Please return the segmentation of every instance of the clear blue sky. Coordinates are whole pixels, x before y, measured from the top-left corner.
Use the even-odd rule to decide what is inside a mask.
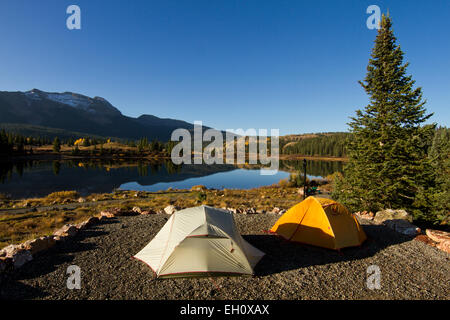
[[[0,90],[21,91],[37,88],[46,91],[72,91],[87,95],[104,97],[125,114],[131,116],[150,114],[189,121],[200,120],[205,124],[219,129],[238,128],[280,128],[281,134],[347,130],[347,123],[356,109],[364,107],[369,100],[357,81],[363,79],[376,31],[366,29],[367,7],[376,3],[384,13],[389,9],[394,23],[394,31],[410,65],[408,69],[428,100],[427,109],[435,114],[432,120],[446,126],[450,126],[450,0],[418,1],[337,1],[223,0],[159,1],[41,0],[1,0],[0,5]],[[66,8],[73,3],[81,7],[82,29],[71,31],[66,28]]]

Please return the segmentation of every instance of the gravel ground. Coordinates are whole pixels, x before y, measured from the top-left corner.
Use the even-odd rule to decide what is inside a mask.
[[[33,260],[0,283],[0,299],[7,299],[450,299],[450,278],[449,255],[421,242],[406,238],[384,227],[362,222],[369,239],[359,248],[348,248],[339,253],[330,250],[286,242],[273,235],[265,234],[262,230],[270,228],[279,216],[271,214],[259,215],[235,215],[238,226],[245,239],[267,254],[256,267],[254,277],[234,277],[175,279],[156,280],[152,271],[143,262],[130,258],[143,248],[156,234],[168,219],[168,215],[152,215],[114,218],[105,223],[80,232],[74,239],[56,246]],[[71,264],[81,267],[81,290],[69,290],[66,286],[67,276],[66,271]],[[366,285],[367,269],[371,265],[378,265],[381,271],[381,290],[369,290]]]

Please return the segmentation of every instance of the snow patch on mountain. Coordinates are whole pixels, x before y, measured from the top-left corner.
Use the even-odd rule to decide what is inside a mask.
[[[30,106],[35,102],[40,101],[40,103],[44,103],[49,100],[61,104],[93,114],[112,115],[121,115],[120,111],[109,103],[106,99],[99,97],[92,98],[84,95],[70,92],[57,93],[55,92],[45,92],[37,89],[33,89],[22,93],[25,95],[27,105]]]
[[[53,101],[64,104],[68,105],[75,108],[80,108],[84,110],[88,110],[92,102],[89,98],[77,95],[75,95],[71,93],[47,93],[47,98]]]
[[[27,97],[28,98],[34,100],[40,100],[42,99],[40,95],[35,91],[28,91],[24,93]]]

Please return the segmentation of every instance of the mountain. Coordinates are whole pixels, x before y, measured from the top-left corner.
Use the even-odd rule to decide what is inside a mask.
[[[46,92],[36,89],[25,92],[12,92],[0,91],[0,123],[4,126],[14,126],[17,130],[22,124],[24,128],[48,128],[64,130],[66,132],[74,132],[105,137],[115,137],[125,139],[137,139],[144,137],[166,141],[170,139],[172,131],[178,128],[182,128],[193,131],[194,125],[184,121],[171,119],[162,119],[152,115],[143,115],[137,118],[125,116],[105,99],[100,97],[91,98],[80,94],[70,92],[56,93]]]

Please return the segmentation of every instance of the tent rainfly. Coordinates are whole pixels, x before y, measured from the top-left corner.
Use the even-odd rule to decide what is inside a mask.
[[[330,199],[320,198],[316,198],[311,196],[288,210],[275,224],[269,232],[276,233],[282,237],[290,241],[303,243],[338,250],[345,247],[358,246],[362,244],[367,238],[362,228],[355,217],[341,204]]]
[[[265,254],[244,240],[237,230],[232,213],[228,211],[207,206],[200,206],[181,210],[174,213],[150,243],[133,257],[147,264],[156,274],[158,278],[209,276],[252,275],[254,267]]]

